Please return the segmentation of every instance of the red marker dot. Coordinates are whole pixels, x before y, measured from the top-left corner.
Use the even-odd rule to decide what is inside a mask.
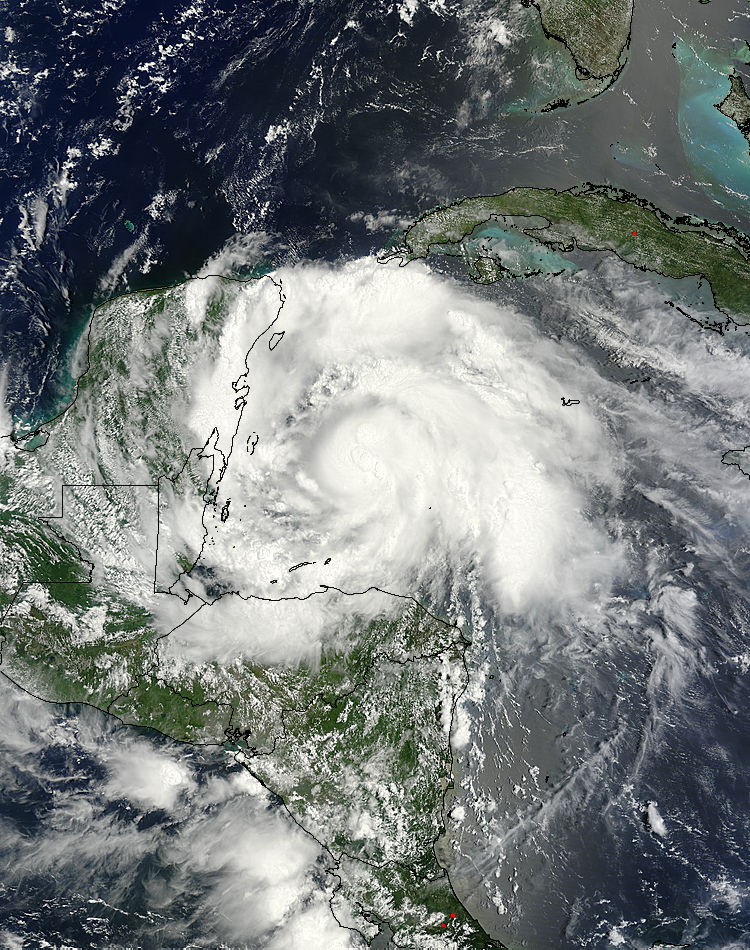
[[[446,927],[446,924],[444,923],[441,924],[442,927]]]
[[[636,231],[633,231],[633,237],[636,237]]]
[[[455,918],[457,914],[453,913],[451,914],[451,918]]]

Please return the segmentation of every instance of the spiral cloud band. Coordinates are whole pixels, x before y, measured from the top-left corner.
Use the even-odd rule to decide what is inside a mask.
[[[202,516],[206,536],[196,565],[179,583],[207,601],[230,591],[244,599],[224,597],[210,609],[212,627],[220,609],[238,649],[265,652],[257,629],[273,630],[272,655],[278,658],[283,643],[295,657],[306,638],[315,643],[343,602],[317,596],[331,587],[350,594],[375,586],[391,593],[418,596],[439,607],[466,587],[468,577],[489,591],[498,612],[558,611],[588,595],[594,585],[608,585],[619,564],[618,550],[587,510],[590,491],[617,491],[613,460],[616,449],[579,386],[575,361],[561,346],[541,340],[521,314],[472,297],[422,267],[396,268],[365,259],[337,269],[313,265],[277,272],[285,303],[265,329],[254,323],[248,337],[248,310],[238,306],[224,326],[217,356],[196,375],[188,418],[195,440],[220,456],[213,469],[222,472],[214,500]],[[202,512],[195,506],[174,509],[169,523],[196,537]],[[216,647],[218,640],[205,637],[206,610],[180,629],[180,637]],[[263,281],[249,296],[275,295],[276,289]],[[581,401],[566,407],[562,399],[572,393]],[[385,610],[383,598],[374,598],[373,610]],[[246,359],[242,338],[252,339]]]

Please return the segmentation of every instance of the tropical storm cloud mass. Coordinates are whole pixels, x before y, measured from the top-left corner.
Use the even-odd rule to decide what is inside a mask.
[[[301,647],[300,628],[308,626],[312,643],[331,620],[331,597],[318,595],[322,587],[353,593],[376,587],[398,594],[420,594],[435,606],[466,594],[468,576],[487,588],[501,613],[562,611],[597,587],[609,587],[621,553],[601,522],[585,513],[588,493],[617,491],[617,448],[590,410],[562,413],[559,393],[575,385],[574,358],[537,338],[520,312],[473,299],[421,268],[382,267],[370,258],[340,269],[309,267],[277,272],[284,303],[277,318],[253,344],[245,363],[239,332],[250,333],[245,311],[257,294],[280,293],[269,281],[242,291],[243,302],[218,339],[215,360],[191,374],[193,393],[186,421],[197,445],[217,427],[216,445],[228,462],[206,528],[200,561],[210,581],[242,594],[285,603],[275,611],[268,649],[282,650],[288,612],[292,655]],[[243,613],[256,607],[227,598],[226,606],[237,649],[264,649],[264,645],[242,642]],[[239,376],[248,393],[240,415],[233,402]],[[182,530],[190,524],[189,513],[176,505],[170,516]],[[217,649],[222,640],[198,635],[203,648]],[[226,416],[216,411],[220,393],[227,393]],[[288,603],[289,598],[307,598],[301,612]],[[182,626],[178,637],[189,637],[193,621]]]
[[[557,929],[576,897],[567,891],[576,843],[629,828],[641,843],[627,854],[630,874],[646,859],[674,866],[695,851],[696,806],[686,815],[686,792],[707,782],[705,770],[690,771],[656,801],[650,776],[676,753],[667,733],[704,701],[700,681],[744,669],[744,618],[730,592],[740,580],[747,520],[744,478],[721,463],[722,451],[740,437],[750,381],[741,338],[685,332],[685,319],[659,302],[649,277],[633,280],[621,264],[606,264],[520,299],[475,293],[418,263],[404,267],[367,258],[341,266],[301,265],[240,282],[205,276],[154,294],[135,294],[99,308],[77,356],[82,372],[74,405],[33,438],[35,450],[5,448],[5,471],[16,470],[13,510],[57,515],[55,534],[74,547],[98,592],[95,606],[60,603],[58,586],[33,577],[34,564],[9,561],[18,591],[5,617],[11,624],[47,611],[74,641],[101,647],[116,609],[139,610],[156,636],[148,669],[173,683],[196,676],[228,702],[222,671],[248,665],[321,671],[365,624],[397,623],[412,598],[461,632],[467,678],[444,666],[442,727],[454,758],[455,786],[445,799],[446,824],[439,836],[455,889],[488,932]],[[272,888],[276,917],[235,913],[221,925],[241,943],[243,925],[292,947],[306,886],[318,895],[308,911],[349,928],[353,922],[322,899],[335,884],[339,854],[303,835],[278,893],[253,868],[264,866],[263,841],[297,840],[296,815],[278,811],[254,832],[245,858],[188,859],[190,835],[203,833],[204,818],[180,833],[181,856],[168,859],[202,880],[235,869],[235,887]],[[128,738],[125,750],[108,752],[106,792],[140,807],[170,812],[205,791],[167,742],[158,754]],[[220,801],[262,802],[263,788],[234,770]],[[692,883],[705,902],[722,886],[718,868]],[[113,689],[128,684],[129,666],[107,658]],[[167,929],[179,896],[166,891],[159,912]],[[115,822],[104,832],[124,850],[131,830]],[[604,910],[593,910],[596,928],[623,927]],[[109,706],[131,722],[139,710],[114,698]],[[722,686],[711,701],[742,712]],[[253,771],[253,748],[228,753]],[[707,577],[722,576],[723,592],[712,594]],[[357,946],[356,926],[335,938]],[[24,671],[19,639],[9,661]],[[193,738],[217,741],[206,724]],[[707,624],[716,631],[710,647],[701,636]],[[593,850],[592,864],[618,858]]]
[[[662,946],[741,950],[750,934],[750,823],[747,818],[750,663],[750,144],[748,12],[738,0],[702,2],[385,0],[54,4],[11,0],[0,18],[0,445],[0,946],[12,948],[206,950],[648,950]]]

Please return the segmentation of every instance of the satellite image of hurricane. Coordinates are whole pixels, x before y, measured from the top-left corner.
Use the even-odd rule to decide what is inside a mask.
[[[745,950],[750,940],[750,3],[732,0],[0,0],[0,950],[219,950],[651,950]]]

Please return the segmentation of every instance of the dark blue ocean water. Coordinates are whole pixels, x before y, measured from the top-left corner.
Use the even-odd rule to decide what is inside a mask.
[[[488,2],[422,5],[410,22],[399,3],[340,0],[189,3],[119,0],[95,3],[16,0],[0,4],[0,363],[8,371],[8,400],[16,419],[41,418],[64,400],[70,384],[70,355],[95,305],[118,291],[175,282],[222,253],[215,268],[350,257],[376,251],[413,215],[444,200],[521,185],[568,186],[582,180],[613,181],[670,208],[747,225],[747,210],[715,205],[691,178],[675,116],[680,78],[671,50],[677,27],[668,4],[642,11],[631,67],[612,91],[569,114],[503,116],[503,107],[530,92],[516,77],[536,38],[531,31],[507,48],[487,40],[486,22],[511,10]],[[693,579],[705,641],[683,649],[701,653],[680,706],[658,703],[659,683],[646,690],[659,648],[636,641],[615,667],[564,686],[558,657],[537,657],[558,694],[589,690],[586,741],[594,752],[618,721],[605,697],[629,678],[633,732],[602,786],[586,792],[605,816],[589,829],[572,824],[565,842],[570,868],[542,895],[523,932],[545,933],[545,907],[573,921],[556,943],[545,935],[537,950],[559,946],[619,946],[596,922],[618,923],[625,946],[648,948],[657,940],[702,947],[750,946],[747,684],[743,638],[748,616],[743,543],[712,509],[705,527],[733,551],[732,571],[717,561],[696,567]],[[0,817],[4,864],[0,927],[29,938],[21,946],[178,946],[183,919],[196,946],[217,946],[220,933],[194,910],[210,891],[212,871],[189,873],[165,844],[182,836],[200,849],[200,808],[221,816],[221,805],[197,792],[176,818],[155,806],[133,806],[117,787],[103,794],[111,753],[130,733],[87,710],[36,713],[9,694]],[[665,568],[684,569],[691,538],[641,496],[635,473],[627,518],[663,545]],[[518,298],[555,336],[576,331],[555,326],[559,316],[542,284]],[[625,166],[612,158],[615,141],[655,146],[658,158]],[[608,814],[605,801],[638,771],[628,819]],[[643,811],[653,799],[671,820],[667,840],[644,831]],[[198,788],[227,767],[223,757],[208,753],[196,766]],[[76,869],[87,820],[95,831],[98,859]],[[153,882],[174,880],[174,888],[159,906]],[[727,20],[724,0],[699,15]],[[185,752],[168,747],[163,754],[179,761]],[[540,721],[530,701],[526,725]],[[646,592],[625,591],[623,597],[636,602]]]
[[[17,416],[43,416],[66,389],[66,359],[96,303],[117,291],[172,282],[195,271],[236,235],[265,234],[264,253],[274,261],[361,255],[383,246],[392,231],[424,209],[460,196],[534,184],[566,187],[582,180],[613,181],[676,209],[714,216],[718,212],[686,172],[676,122],[650,120],[660,172],[614,164],[609,145],[634,133],[641,120],[620,91],[631,88],[645,121],[655,106],[647,85],[658,75],[668,116],[680,84],[670,45],[675,22],[668,7],[653,7],[636,24],[658,37],[633,46],[634,67],[611,92],[568,114],[507,114],[506,106],[537,96],[528,64],[542,36],[532,10],[480,0],[461,3],[422,3],[412,15],[408,5],[388,0],[256,0],[252,2],[75,2],[64,5],[43,0],[16,0],[2,4],[0,28],[4,37],[0,83],[0,361],[9,368],[9,402]],[[506,23],[514,40],[506,46],[496,40],[495,23]]]
[[[407,37],[399,34],[400,15],[380,4],[271,2],[73,4],[65,7],[49,2],[3,4],[2,27],[8,36],[0,163],[0,237],[4,272],[0,290],[0,350],[11,371],[10,400],[17,413],[44,412],[61,380],[54,377],[67,347],[76,339],[94,304],[115,290],[168,283],[194,272],[234,234],[264,231],[273,236],[275,259],[369,251],[383,240],[347,218],[353,213],[398,207],[401,213],[413,213],[425,194],[436,193],[433,169],[425,169],[419,193],[403,166],[407,156],[445,123],[461,96],[461,85],[428,60],[417,67],[420,52],[430,41],[450,49],[461,41],[439,17],[427,16]]]

